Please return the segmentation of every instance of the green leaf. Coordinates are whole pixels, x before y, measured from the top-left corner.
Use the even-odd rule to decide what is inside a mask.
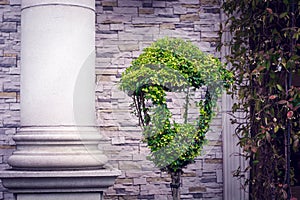
[[[276,85],[277,89],[280,91],[284,91],[281,85],[277,84]]]
[[[281,13],[279,16],[279,18],[283,18],[287,16],[288,14],[288,12],[283,12],[285,13]]]

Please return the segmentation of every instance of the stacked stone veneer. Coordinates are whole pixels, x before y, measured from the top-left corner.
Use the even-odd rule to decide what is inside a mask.
[[[8,168],[7,159],[15,148],[14,142],[11,135],[15,134],[20,124],[20,101],[19,97],[20,89],[20,68],[19,64],[20,58],[20,1],[8,0],[0,0],[0,169]],[[12,194],[7,192],[1,186],[0,191],[5,191],[5,192],[0,192],[0,199],[11,199],[13,198]]]
[[[96,112],[99,131],[104,137],[99,146],[109,158],[109,167],[122,169],[122,174],[116,181],[115,185],[106,192],[105,199],[169,199],[171,191],[169,185],[170,177],[156,169],[151,162],[145,159],[149,152],[145,144],[141,143],[141,130],[138,126],[137,118],[131,114],[129,107],[131,99],[118,89],[118,83],[122,72],[130,65],[131,61],[141,53],[143,48],[147,46],[157,39],[165,36],[180,37],[191,40],[204,51],[215,54],[215,45],[218,38],[217,32],[219,27],[220,19],[219,1],[213,0],[170,0],[166,1],[144,0],[96,0],[96,78]],[[19,81],[20,75],[19,71],[20,49],[20,0],[0,0],[0,87],[0,156],[1,168],[7,168],[6,160],[15,147],[11,137],[17,130],[19,126]],[[182,199],[222,199],[222,155],[221,132],[222,127],[221,114],[218,114],[211,126],[211,130],[208,135],[209,143],[204,149],[203,156],[199,157],[196,162],[185,169],[182,182]],[[181,100],[180,95],[170,96],[170,105],[176,119],[181,117],[184,110],[179,108]],[[12,195],[1,188],[0,199],[13,199]]]
[[[96,91],[98,123],[102,134],[107,138],[107,143],[101,146],[109,157],[112,167],[119,168],[123,173],[116,181],[115,185],[107,191],[106,199],[160,199],[164,200],[170,198],[169,176],[154,168],[152,163],[146,160],[146,156],[149,152],[145,145],[141,141],[141,131],[138,126],[136,117],[130,114],[129,106],[131,101],[124,93],[118,90],[118,83],[120,79],[120,75],[141,52],[143,48],[147,46],[157,39],[165,36],[186,38],[191,40],[204,51],[214,54],[215,46],[218,37],[217,32],[219,27],[220,15],[219,2],[211,0],[204,1],[194,0],[167,1],[141,0],[111,0],[107,1],[97,1],[97,30],[96,35],[97,63],[96,67],[97,79],[97,87]],[[182,185],[182,199],[222,199],[222,175],[221,120],[219,115],[212,125],[213,132],[207,136],[210,140],[209,145],[204,149],[205,155],[197,159],[196,163],[185,169]],[[179,109],[180,95],[175,95],[170,103],[175,108],[173,114],[179,116],[183,114],[183,109]]]

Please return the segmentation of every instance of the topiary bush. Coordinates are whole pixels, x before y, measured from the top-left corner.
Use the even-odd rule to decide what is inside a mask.
[[[163,171],[166,171],[171,174],[172,180],[171,186],[173,199],[179,199],[180,176],[184,167],[193,162],[195,158],[199,155],[205,141],[205,135],[209,129],[209,123],[214,115],[213,109],[216,105],[217,100],[222,91],[223,86],[228,87],[230,84],[232,74],[226,70],[218,59],[208,54],[204,53],[196,46],[190,42],[177,38],[170,38],[166,37],[158,40],[144,50],[142,54],[132,62],[131,66],[122,74],[120,88],[133,98],[133,109],[138,118],[143,131],[144,140],[151,151],[150,160]],[[172,120],[172,114],[168,107],[166,95],[167,92],[183,92],[185,96],[183,123],[179,123]],[[191,91],[204,90],[204,98],[196,102],[199,114],[196,120],[192,122],[188,122],[188,112],[191,99]]]

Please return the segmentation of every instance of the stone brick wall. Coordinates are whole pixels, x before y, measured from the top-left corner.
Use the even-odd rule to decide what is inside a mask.
[[[95,2],[97,3],[96,48],[97,58],[96,62],[97,86],[96,90],[98,123],[101,134],[105,137],[102,145],[99,145],[109,157],[111,167],[122,169],[122,175],[116,180],[116,184],[107,191],[105,199],[170,199],[171,191],[169,185],[170,177],[156,169],[151,162],[145,159],[149,151],[141,141],[141,131],[138,125],[137,118],[130,113],[129,107],[131,100],[122,92],[118,90],[118,83],[122,72],[130,65],[131,61],[141,53],[143,48],[147,46],[157,39],[165,36],[185,38],[191,40],[204,51],[215,54],[215,45],[218,38],[217,32],[219,27],[220,17],[219,1],[179,0],[174,1],[136,0],[104,0]],[[195,164],[190,165],[185,171],[182,182],[182,199],[222,199],[222,178],[221,115],[219,114],[212,124],[212,131],[208,134],[209,144],[204,148],[203,156],[198,158]],[[173,100],[173,114],[182,115],[182,110],[176,107],[176,100],[180,100],[178,96],[170,96]]]
[[[20,58],[20,1],[10,0],[0,0],[0,169],[8,168],[7,159],[11,154],[15,147],[12,139],[12,135],[15,134],[20,124],[20,118],[19,114],[20,108],[19,100],[20,82],[20,68],[19,64]],[[1,184],[0,189],[0,199],[12,199],[12,194],[5,191]]]
[[[129,98],[117,88],[121,73],[130,65],[131,61],[141,53],[142,49],[157,39],[165,36],[180,37],[191,40],[204,51],[217,55],[214,50],[220,20],[219,1],[215,0],[107,0],[96,0],[96,78],[96,107],[97,123],[100,132],[103,136],[103,140],[99,146],[106,153],[110,160],[108,167],[113,167],[122,170],[122,175],[116,180],[116,184],[106,192],[105,198],[114,200],[129,199],[151,199],[162,200],[169,199],[171,193],[169,185],[170,177],[165,173],[159,172],[146,157],[149,152],[145,144],[141,143],[141,131],[138,125],[136,117],[130,114],[129,106],[131,102]],[[20,124],[19,119],[19,86],[20,72],[19,68],[20,52],[20,0],[0,0],[0,86],[0,163],[1,169],[8,167],[6,161],[15,147],[11,136],[15,134]],[[204,149],[203,156],[199,157],[194,164],[190,165],[185,171],[182,182],[182,199],[222,199],[222,150],[221,135],[222,127],[221,114],[218,114],[212,125],[212,129],[208,135],[209,143]],[[0,199],[12,199],[12,195],[0,187]],[[182,114],[173,101],[175,114]],[[172,95],[173,99],[181,99]]]

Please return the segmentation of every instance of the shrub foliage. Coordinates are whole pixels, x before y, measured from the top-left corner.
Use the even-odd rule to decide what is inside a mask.
[[[209,124],[214,114],[213,109],[216,104],[217,99],[221,92],[223,85],[228,86],[232,75],[223,67],[218,59],[201,51],[193,43],[177,38],[164,38],[158,40],[144,50],[140,56],[132,62],[131,66],[122,74],[120,88],[128,93],[133,98],[133,106],[135,113],[139,119],[140,124],[143,128],[144,142],[146,142],[151,151],[149,158],[159,168],[172,174],[178,174],[182,172],[182,168],[193,162],[196,157],[200,154],[202,147],[205,142],[205,135],[209,128]],[[166,96],[167,92],[182,92],[186,94],[184,109],[184,123],[179,123],[172,120],[172,114],[168,107]],[[190,103],[190,90],[204,90],[204,98],[196,102],[200,114],[194,122],[188,124],[188,107]]]

